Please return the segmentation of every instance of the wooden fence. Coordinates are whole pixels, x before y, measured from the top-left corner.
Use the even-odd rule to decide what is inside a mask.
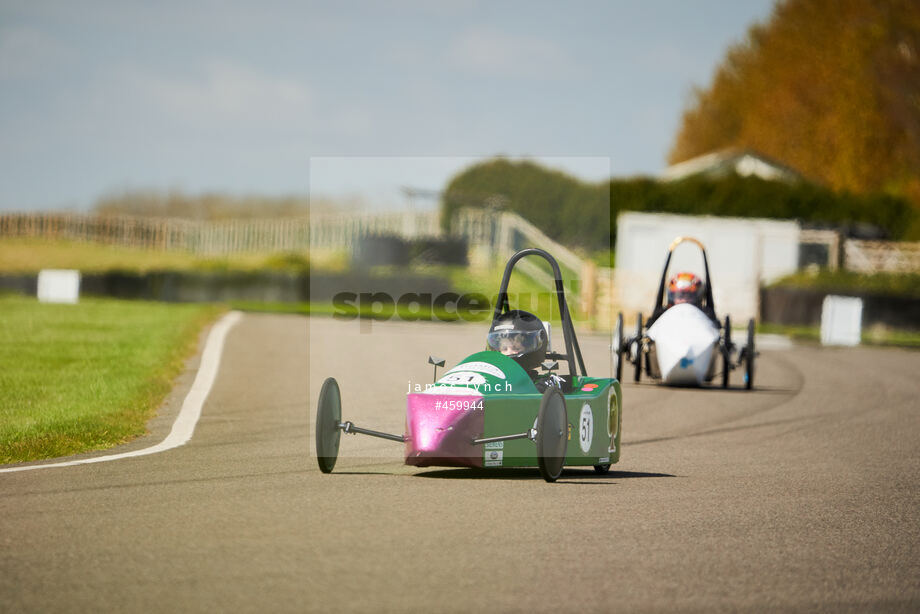
[[[82,241],[154,250],[182,250],[199,254],[222,254],[251,252],[305,251],[309,249],[350,251],[363,236],[384,234],[400,236],[407,239],[443,236],[439,211],[423,212],[319,214],[309,217],[257,220],[197,221],[163,218],[149,218],[58,213],[0,213],[0,239],[12,237]],[[540,230],[516,214],[502,211],[477,209],[460,209],[452,221],[450,234],[467,239],[474,267],[478,258],[484,264],[503,263],[514,252],[525,247],[538,246],[552,253],[562,266],[568,293],[578,300],[582,314],[599,322],[613,321],[610,306],[612,270],[597,267],[548,237]],[[519,264],[530,276],[552,288],[552,279],[532,261],[525,259]]]
[[[182,250],[204,254],[222,254],[244,252],[269,252],[320,249],[351,250],[362,237],[369,235],[394,235],[409,239],[441,236],[440,214],[436,211],[419,212],[319,214],[309,217],[256,220],[199,221],[164,218],[110,217],[60,213],[0,213],[0,237],[43,238],[93,242],[154,250]],[[582,260],[566,248],[554,242],[533,225],[514,213],[487,210],[461,209],[455,216],[451,234],[466,238],[471,247],[485,250],[490,258],[505,258],[523,246],[538,245],[554,253],[561,263],[573,271],[580,271]]]
[[[433,237],[442,235],[438,211],[420,212],[321,214],[315,216],[254,220],[198,221],[164,218],[119,217],[63,213],[0,213],[0,237],[44,238],[94,242],[154,250],[181,250],[201,254],[224,254],[246,252],[270,252],[321,249],[351,250],[360,237],[375,234],[391,234],[406,238]],[[479,209],[461,209],[452,221],[451,234],[466,238],[471,248],[471,260],[490,261],[505,258],[518,249],[528,245],[540,245],[554,254],[561,264],[571,272],[579,274],[585,262],[577,255],[553,241],[533,225],[514,213]],[[920,271],[920,243],[844,240],[840,264],[837,259],[839,245],[836,232],[828,231],[821,233],[802,231],[802,243],[819,242],[829,244],[830,267],[868,273]]]
[[[328,249],[351,250],[361,237],[369,235],[394,235],[409,239],[424,237],[436,237],[442,234],[440,226],[440,214],[436,211],[418,212],[351,213],[339,214],[320,214],[310,217],[310,246],[314,249]]]
[[[915,272],[920,271],[920,242],[901,242],[879,241],[845,240],[844,245],[844,251],[845,269],[865,273],[892,272]]]
[[[36,238],[94,242],[137,248],[161,250],[182,250],[203,254],[222,254],[238,252],[306,250],[309,244],[311,226],[308,218],[286,218],[262,220],[238,220],[207,222],[172,219],[126,217],[101,217],[77,214],[21,213],[0,213],[0,237]]]

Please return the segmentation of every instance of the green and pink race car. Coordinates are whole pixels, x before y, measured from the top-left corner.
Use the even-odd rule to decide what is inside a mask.
[[[422,467],[435,466],[485,468],[502,467],[538,467],[543,479],[553,483],[561,474],[564,466],[593,466],[598,473],[605,473],[620,457],[621,389],[619,381],[609,377],[591,377],[587,373],[567,305],[559,266],[551,255],[538,248],[520,250],[510,258],[504,271],[485,350],[468,356],[423,391],[407,394],[406,433],[399,435],[370,430],[341,419],[341,393],[335,378],[326,378],[319,396],[315,430],[316,454],[320,469],[327,474],[333,470],[338,454],[341,433],[369,435],[404,443],[405,464]],[[508,284],[515,264],[525,256],[541,256],[552,266],[566,353],[562,354],[551,351],[549,327],[527,311],[508,308]],[[557,374],[560,362],[567,362],[568,374]],[[444,362],[430,357],[436,371]]]

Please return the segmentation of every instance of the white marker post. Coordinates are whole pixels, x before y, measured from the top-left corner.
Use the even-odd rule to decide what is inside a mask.
[[[860,345],[863,302],[861,298],[827,295],[823,301],[821,323],[821,345],[855,346]]]
[[[79,299],[80,273],[76,270],[66,270],[46,269],[39,272],[38,279],[37,294],[39,302],[77,304]]]

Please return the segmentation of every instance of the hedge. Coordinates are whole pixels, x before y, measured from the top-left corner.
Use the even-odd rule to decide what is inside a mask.
[[[442,222],[446,229],[455,210],[465,206],[497,206],[521,214],[558,242],[590,251],[604,248],[615,243],[617,214],[622,211],[636,211],[765,218],[795,219],[820,225],[851,228],[858,224],[877,228],[883,239],[920,240],[920,212],[905,199],[885,194],[866,194],[838,193],[813,183],[799,182],[791,184],[735,175],[718,178],[695,177],[673,182],[661,182],[649,177],[619,179],[598,183],[582,182],[562,172],[545,168],[531,161],[515,161],[499,158],[474,165],[461,172],[450,181],[442,197]]]

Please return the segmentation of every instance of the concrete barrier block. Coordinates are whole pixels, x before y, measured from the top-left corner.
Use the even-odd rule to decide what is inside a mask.
[[[823,345],[855,346],[860,344],[863,304],[862,298],[827,295],[823,301],[821,323],[821,341]]]
[[[37,295],[40,302],[76,304],[79,299],[80,273],[76,270],[45,269],[40,271],[37,284]]]

